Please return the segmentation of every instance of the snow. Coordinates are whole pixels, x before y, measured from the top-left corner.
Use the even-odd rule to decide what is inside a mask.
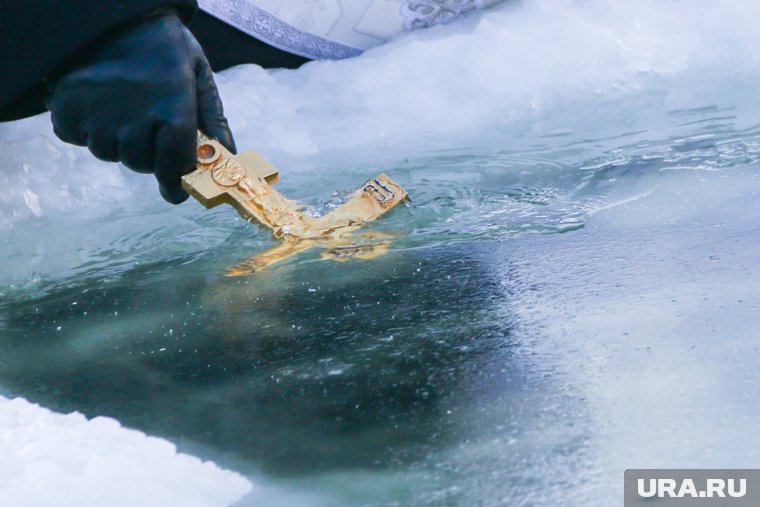
[[[251,483],[237,473],[221,469],[212,462],[204,462],[192,456],[177,453],[174,445],[166,440],[147,436],[139,431],[126,429],[113,419],[101,417],[88,420],[80,414],[57,414],[19,398],[12,399],[0,398],[0,506],[50,507],[54,505],[59,507],[146,506],[208,507],[231,505],[251,490]]]

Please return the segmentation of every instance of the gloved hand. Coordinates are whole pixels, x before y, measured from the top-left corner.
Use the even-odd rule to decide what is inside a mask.
[[[181,187],[181,176],[193,170],[196,158],[196,134],[197,128],[217,139],[234,153],[235,147],[209,65],[199,44],[175,13],[169,11],[140,21],[122,29],[88,51],[60,74],[49,79],[47,101],[56,135],[65,142],[88,147],[97,158],[108,161],[120,161],[132,170],[154,174],[159,183],[161,195],[168,201],[176,204],[184,201],[188,196]]]

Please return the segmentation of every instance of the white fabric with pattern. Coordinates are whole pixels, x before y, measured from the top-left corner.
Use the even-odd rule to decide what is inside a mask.
[[[355,56],[370,48],[382,44],[402,32],[448,22],[460,15],[498,3],[503,0],[352,0],[348,1],[342,0],[198,0],[202,10],[256,38],[280,49],[312,59],[340,59]]]

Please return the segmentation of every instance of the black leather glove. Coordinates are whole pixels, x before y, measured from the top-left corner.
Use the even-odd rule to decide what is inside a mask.
[[[47,101],[56,135],[65,142],[88,147],[95,156],[105,161],[120,161],[132,170],[154,174],[159,183],[161,195],[171,203],[182,203],[188,196],[181,188],[181,176],[193,170],[196,158],[196,134],[197,128],[217,139],[234,153],[235,147],[209,65],[199,44],[175,13],[166,12],[130,25],[96,45],[60,74],[49,79]]]

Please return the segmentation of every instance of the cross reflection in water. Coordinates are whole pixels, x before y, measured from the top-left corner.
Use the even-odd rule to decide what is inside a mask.
[[[456,429],[446,424],[445,405],[471,373],[498,349],[509,362],[509,317],[503,288],[492,277],[473,245],[396,251],[374,261],[343,264],[299,262],[241,279],[220,277],[215,263],[202,259],[183,264],[138,266],[110,284],[84,281],[37,300],[8,303],[2,311],[6,325],[0,345],[0,384],[12,393],[62,412],[77,410],[88,416],[109,415],[126,425],[173,440],[180,447],[219,460],[241,460],[269,473],[288,475],[351,467],[383,468],[422,459],[430,449],[450,444]]]

